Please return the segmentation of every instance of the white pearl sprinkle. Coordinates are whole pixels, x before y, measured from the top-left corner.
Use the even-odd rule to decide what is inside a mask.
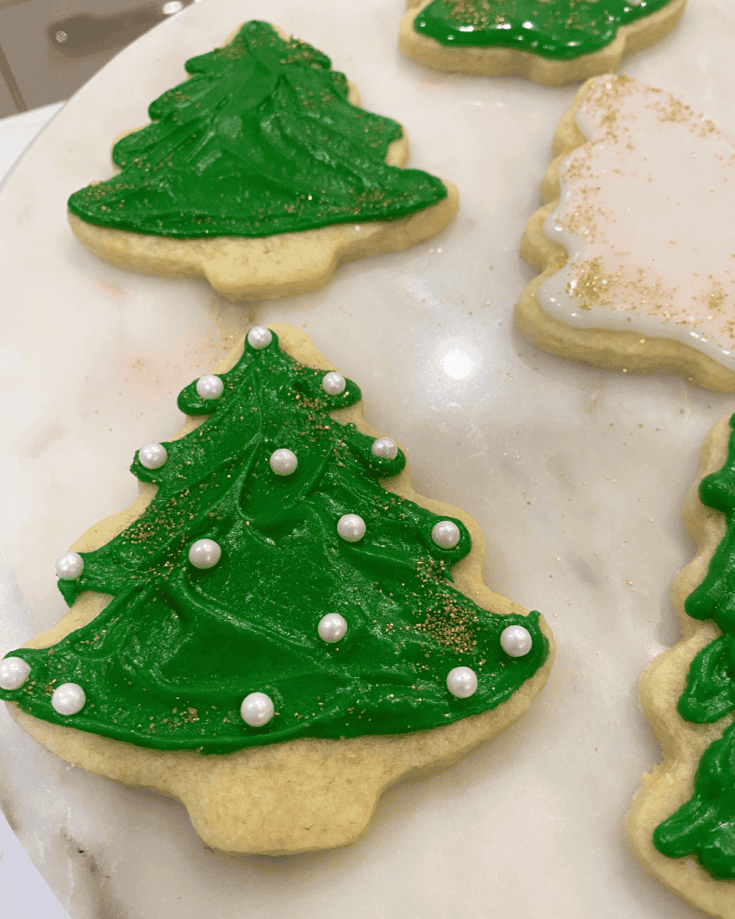
[[[398,448],[397,443],[391,438],[386,436],[382,436],[375,439],[371,448],[371,452],[377,457],[391,459],[395,459],[398,452]]]
[[[532,644],[532,637],[528,630],[522,626],[518,625],[512,625],[503,630],[500,637],[500,644],[504,651],[511,657],[520,657],[524,656],[531,650]]]
[[[69,551],[61,556],[56,560],[55,567],[56,575],[63,580],[77,580],[81,575],[84,568],[84,562],[82,556],[75,552]]]
[[[139,449],[139,459],[142,465],[146,468],[152,470],[160,468],[166,463],[168,456],[166,449],[162,444],[155,442],[150,442]]]
[[[188,557],[191,564],[198,569],[208,569],[214,567],[219,561],[221,557],[221,549],[218,543],[213,540],[205,538],[194,541],[189,550]]]
[[[30,666],[24,659],[17,657],[8,657],[0,661],[0,688],[7,690],[15,690],[20,688],[26,681],[30,672]]]
[[[327,394],[336,395],[343,393],[346,387],[346,381],[343,375],[335,371],[327,372],[322,381],[322,388]]]
[[[82,687],[74,683],[65,683],[56,688],[52,696],[51,704],[57,713],[64,715],[72,715],[77,713],[84,707],[86,700],[86,696]]]
[[[246,696],[243,701],[240,708],[241,716],[248,725],[255,727],[263,726],[271,720],[274,715],[274,705],[272,700],[267,694],[260,692],[253,692]]]
[[[196,385],[196,392],[202,399],[209,400],[217,399],[223,394],[224,384],[220,377],[212,374],[206,374],[198,379]]]
[[[318,625],[318,633],[321,639],[328,643],[335,643],[341,640],[347,632],[348,626],[347,622],[341,614],[337,613],[331,613],[324,616],[320,621]]]
[[[449,690],[453,695],[459,698],[467,698],[473,695],[477,689],[478,683],[478,679],[476,673],[469,667],[461,666],[452,669],[447,676],[446,684]]]
[[[265,327],[261,326],[255,326],[248,332],[247,339],[251,347],[256,350],[261,350],[267,347],[271,342],[273,337],[271,331]]]
[[[449,520],[444,520],[437,523],[432,530],[432,538],[436,545],[442,548],[449,549],[454,548],[458,543],[460,539],[460,533],[459,529],[455,523]]]
[[[281,476],[287,476],[293,473],[296,469],[298,464],[298,460],[295,454],[290,449],[284,448],[280,448],[272,453],[269,460],[271,468],[276,475]]]
[[[366,526],[364,520],[359,515],[353,514],[346,514],[341,517],[337,524],[337,531],[339,536],[346,542],[355,543],[361,540],[365,534],[366,530]]]

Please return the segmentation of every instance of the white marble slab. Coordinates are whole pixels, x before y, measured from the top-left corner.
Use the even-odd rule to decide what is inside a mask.
[[[127,468],[136,447],[179,430],[175,396],[188,381],[213,366],[252,321],[286,320],[306,330],[324,353],[363,388],[368,420],[407,444],[417,490],[471,510],[488,536],[486,579],[496,590],[545,613],[561,647],[548,688],[523,722],[442,774],[406,783],[387,794],[365,839],[346,850],[286,859],[224,857],[203,847],[177,804],[73,769],[37,746],[0,714],[0,804],[22,844],[72,919],[174,919],[256,917],[352,919],[584,917],[591,919],[693,919],[697,914],[643,874],[626,849],[621,822],[640,777],[660,755],[637,705],[636,680],[648,661],[677,638],[667,591],[693,549],[679,521],[679,504],[694,473],[701,439],[735,401],[694,389],[677,378],[620,376],[577,367],[541,354],[513,332],[512,305],[533,273],[517,255],[525,221],[537,206],[554,128],[577,88],[545,89],[516,79],[492,81],[433,73],[401,59],[395,43],[401,0],[370,0],[363,3],[204,0],[127,49],[68,103],[26,154],[0,196],[0,481],[0,653],[56,620],[64,610],[53,576],[53,561],[88,525],[130,503],[137,487]],[[72,190],[111,173],[109,146],[120,133],[145,122],[148,102],[184,78],[183,60],[209,50],[249,17],[266,18],[322,49],[360,87],[365,106],[400,119],[411,137],[412,163],[456,182],[463,197],[460,215],[443,237],[412,251],[347,266],[324,292],[243,309],[219,300],[204,284],[149,278],[115,269],[82,250],[66,227],[65,202]],[[696,0],[675,35],[626,63],[625,72],[674,92],[732,133],[735,29],[730,0]]]

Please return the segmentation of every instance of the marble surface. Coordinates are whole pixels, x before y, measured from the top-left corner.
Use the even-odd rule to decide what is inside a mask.
[[[468,509],[488,538],[485,578],[494,589],[546,614],[561,648],[548,687],[523,721],[443,773],[403,783],[386,794],[366,837],[348,849],[294,858],[231,858],[203,848],[178,804],[73,769],[33,743],[0,711],[0,807],[28,854],[71,919],[318,917],[565,917],[571,914],[597,919],[693,919],[697,914],[640,870],[624,842],[622,820],[642,774],[660,754],[638,707],[636,683],[645,665],[678,637],[668,597],[672,579],[693,552],[678,515],[705,433],[735,400],[695,389],[676,377],[637,377],[585,369],[544,355],[518,336],[512,325],[512,307],[533,272],[517,255],[524,224],[537,205],[555,123],[571,105],[576,86],[550,90],[517,79],[489,80],[433,73],[401,58],[395,43],[401,0],[373,0],[360,4],[251,0],[246,16],[266,18],[320,48],[360,87],[365,105],[406,125],[414,164],[457,183],[462,197],[459,217],[442,236],[409,252],[353,263],[321,293],[242,308],[219,300],[203,283],[150,278],[115,269],[83,250],[66,227],[65,200],[74,189],[111,173],[109,147],[121,132],[144,123],[149,101],[184,78],[183,60],[220,44],[243,20],[243,7],[228,0],[204,0],[132,45],[67,103],[22,159],[0,194],[1,301],[0,374],[0,652],[58,620],[64,609],[53,575],[53,560],[93,523],[132,502],[137,483],[126,470],[137,446],[171,436],[182,424],[174,399],[184,384],[212,367],[252,322],[288,321],[308,332],[323,353],[363,388],[368,421],[406,444],[418,491]],[[674,93],[732,133],[734,15],[730,0],[696,0],[673,36],[626,61],[623,71]],[[24,891],[11,883],[2,893],[6,904]],[[56,919],[54,904],[36,915]]]
[[[0,809],[0,888],[3,892],[3,904],[9,914],[16,914],[42,917],[46,919],[68,919],[68,915],[44,881],[15,834],[4,813]],[[0,189],[12,173],[13,169],[25,150],[61,107],[62,102],[20,114],[0,119]],[[0,562],[0,580],[3,584],[2,596],[9,601],[3,604],[2,611],[8,624],[20,621],[15,617],[22,614],[22,600],[14,615],[10,615],[10,600],[13,588],[12,582],[7,582],[8,576],[13,576],[4,558]],[[13,632],[3,633],[3,648],[8,647]],[[2,805],[7,809],[11,805]]]

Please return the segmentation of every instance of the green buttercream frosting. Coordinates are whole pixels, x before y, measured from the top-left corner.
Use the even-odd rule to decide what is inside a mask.
[[[190,79],[156,99],[148,109],[152,124],[119,140],[113,148],[113,160],[120,170],[113,178],[76,191],[67,202],[70,212],[89,224],[174,238],[221,236],[259,237],[337,224],[402,218],[446,198],[444,183],[428,173],[384,164],[389,145],[403,135],[399,123],[350,104],[346,76],[331,69],[329,58],[302,41],[282,39],[269,24],[252,20],[241,28],[230,44],[186,62]]]
[[[671,0],[643,0],[638,4],[621,0],[432,0],[415,18],[414,27],[417,32],[446,45],[514,48],[548,58],[568,60],[598,51],[612,43],[620,27],[649,15],[665,6]]]
[[[182,438],[166,443],[167,461],[157,470],[144,467],[137,454],[131,470],[139,479],[157,485],[155,496],[139,519],[101,548],[81,554],[85,565],[79,579],[58,582],[68,603],[89,589],[112,596],[108,606],[92,621],[48,649],[11,651],[28,662],[31,673],[22,688],[0,694],[38,718],[143,746],[219,753],[299,737],[341,738],[368,734],[392,734],[432,728],[490,709],[507,700],[547,659],[549,648],[537,614],[501,616],[476,605],[454,587],[450,568],[472,549],[468,531],[458,519],[459,543],[443,549],[431,537],[439,516],[384,489],[380,481],[400,473],[406,462],[401,450],[394,458],[373,455],[374,439],[329,414],[360,401],[359,387],[347,380],[343,394],[328,394],[323,387],[325,372],[304,367],[280,349],[275,334],[270,345],[256,350],[247,343],[235,368],[221,375],[225,390],[217,400],[200,398],[194,382],[179,395],[179,406],[186,414],[206,416],[200,426]],[[269,723],[253,728],[241,717],[240,704],[252,691],[268,694],[276,711]],[[58,715],[50,702],[55,687],[68,682],[80,685],[86,694],[86,705],[75,715]],[[501,631],[519,623],[532,635],[532,648],[524,657],[510,657],[500,646]],[[479,686],[469,698],[457,698],[447,689],[447,673],[460,665],[476,672]],[[189,562],[189,547],[204,537],[221,546],[221,560],[211,569],[198,569]],[[332,644],[320,638],[317,625],[327,613],[339,613],[348,624],[346,635]],[[367,528],[359,542],[348,543],[337,534],[337,523],[344,514],[359,514]],[[269,462],[273,452],[284,447],[294,452],[299,465],[288,475],[275,474]]]
[[[691,618],[715,621],[722,634],[699,652],[692,661],[684,691],[678,703],[678,713],[692,723],[712,723],[735,713],[735,434],[731,433],[727,458],[722,468],[702,480],[699,491],[700,498],[705,505],[722,513],[726,521],[725,534],[713,556],[705,578],[686,600],[685,611]],[[661,853],[672,858],[694,855],[708,872],[717,879],[735,880],[735,725],[726,728],[721,738],[710,745],[701,758],[695,778],[693,797],[655,829],[653,843]],[[729,425],[735,426],[735,415]]]
[[[735,731],[732,726],[725,731],[722,738],[709,746],[701,758],[695,779],[693,796],[654,830],[653,843],[661,853],[672,858],[695,855],[704,869],[713,877],[720,880],[735,880]]]

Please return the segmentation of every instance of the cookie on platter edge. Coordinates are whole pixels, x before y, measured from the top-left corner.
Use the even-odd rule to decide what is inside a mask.
[[[490,7],[486,0],[409,0],[409,9],[399,25],[399,46],[407,57],[437,70],[495,77],[519,75],[545,85],[560,85],[578,81],[616,69],[622,57],[652,45],[671,31],[679,23],[687,0],[608,0],[603,4],[580,0],[502,0]]]
[[[729,234],[712,232],[713,226],[726,226],[735,203],[735,191],[730,174],[735,142],[704,117],[668,93],[625,76],[606,75],[590,79],[580,88],[572,110],[561,120],[552,143],[555,157],[543,182],[542,193],[548,203],[529,219],[520,253],[541,274],[527,286],[516,307],[515,322],[520,331],[542,349],[559,356],[613,370],[680,373],[695,384],[714,391],[735,391],[735,329],[732,318],[735,301],[735,275]]]
[[[735,919],[735,770],[733,714],[735,710],[735,673],[732,650],[735,645],[735,592],[731,575],[734,556],[732,512],[735,507],[735,416],[721,420],[704,441],[697,478],[688,492],[682,510],[683,520],[698,549],[695,556],[676,578],[671,599],[681,624],[682,640],[654,660],[640,678],[640,702],[662,748],[663,761],[645,776],[625,822],[632,849],[645,868],[664,885],[697,907],[721,919]]]

